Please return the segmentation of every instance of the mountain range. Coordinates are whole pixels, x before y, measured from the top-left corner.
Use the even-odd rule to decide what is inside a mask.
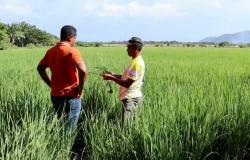
[[[220,36],[216,37],[208,37],[201,40],[200,42],[207,42],[218,43],[227,41],[228,42],[236,44],[246,43],[250,43],[250,31],[243,31],[245,32],[240,32],[232,34],[224,34]]]

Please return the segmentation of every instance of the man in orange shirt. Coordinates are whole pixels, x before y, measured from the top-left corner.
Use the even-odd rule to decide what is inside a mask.
[[[84,63],[80,53],[77,49],[73,47],[76,42],[76,30],[73,26],[67,25],[61,28],[60,42],[59,42],[53,47],[48,50],[43,58],[40,62],[37,67],[38,72],[43,81],[51,88],[51,99],[55,110],[59,119],[62,115],[66,115],[68,118],[67,125],[67,129],[72,129],[76,125],[79,118],[81,107],[81,102],[80,98],[82,93],[84,84],[87,76],[87,70]],[[46,71],[47,68],[49,68],[51,72],[51,77],[49,77]]]

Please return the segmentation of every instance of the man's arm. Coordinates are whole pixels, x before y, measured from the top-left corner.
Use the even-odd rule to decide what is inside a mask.
[[[85,65],[84,62],[83,62],[76,64],[76,67],[78,71],[79,81],[78,90],[81,94],[83,89],[83,88],[87,78],[87,75],[88,73]]]
[[[37,70],[40,76],[45,83],[50,87],[51,87],[51,81],[46,71],[47,66],[40,64],[37,66]]]
[[[104,72],[100,75],[106,74],[110,74],[115,77],[119,79],[121,79],[122,75],[117,74],[113,72],[106,71]]]
[[[104,74],[102,75],[104,80],[111,80],[120,85],[124,87],[129,88],[132,84],[132,83],[135,81],[129,78],[125,80],[122,80],[121,78],[114,76],[116,75],[108,74]]]
[[[121,79],[122,75],[116,74],[117,73],[113,73],[111,74],[117,78],[117,79]]]

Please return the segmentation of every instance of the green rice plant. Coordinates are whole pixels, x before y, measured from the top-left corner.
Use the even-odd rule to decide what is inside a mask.
[[[50,100],[50,90],[40,79],[35,68],[47,48],[22,49],[15,49],[0,51],[0,159],[75,159],[79,158],[90,159],[173,159],[179,160],[188,159],[194,160],[201,159],[249,159],[250,145],[250,63],[249,55],[250,49],[244,48],[196,48],[144,47],[142,53],[146,66],[145,82],[143,88],[144,97],[139,113],[134,121],[122,128],[120,114],[121,104],[117,99],[119,85],[112,84],[114,94],[109,94],[105,83],[100,76],[90,74],[84,90],[82,111],[78,129],[71,136],[64,131],[64,122],[56,119]],[[103,66],[116,73],[121,73],[130,60],[124,47],[103,47],[89,48],[79,48],[82,53],[89,71],[94,72],[93,68]]]

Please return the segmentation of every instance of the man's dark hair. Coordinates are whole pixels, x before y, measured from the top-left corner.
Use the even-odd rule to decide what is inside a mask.
[[[70,36],[76,36],[77,34],[76,33],[77,31],[75,27],[68,25],[66,25],[62,27],[61,30],[60,37],[61,41],[66,40],[68,40],[66,39]]]
[[[136,48],[140,51],[142,50],[143,45],[139,44],[135,44]]]
[[[138,49],[140,52],[142,50],[142,46],[139,44],[134,44],[130,46],[135,50]]]

